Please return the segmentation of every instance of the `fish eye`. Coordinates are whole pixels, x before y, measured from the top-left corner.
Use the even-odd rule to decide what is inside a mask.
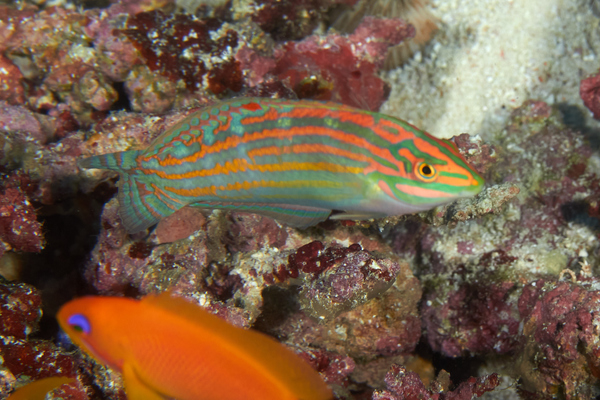
[[[75,314],[70,316],[67,322],[72,329],[79,333],[89,334],[91,330],[91,326],[89,320],[84,316],[80,314]]]
[[[421,162],[417,164],[415,168],[416,174],[420,179],[427,182],[431,181],[436,178],[437,174],[437,172],[433,166],[425,162]]]

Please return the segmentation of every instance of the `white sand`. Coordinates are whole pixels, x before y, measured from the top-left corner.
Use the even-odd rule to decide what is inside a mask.
[[[434,14],[442,20],[441,30],[429,46],[406,65],[387,74],[385,78],[392,86],[392,94],[380,111],[407,120],[439,137],[448,137],[465,132],[489,137],[502,128],[511,110],[527,99],[538,99],[553,104],[563,102],[580,106],[589,115],[579,97],[579,83],[582,78],[596,72],[600,66],[597,54],[600,54],[600,20],[592,13],[590,0],[432,0],[430,6]]]

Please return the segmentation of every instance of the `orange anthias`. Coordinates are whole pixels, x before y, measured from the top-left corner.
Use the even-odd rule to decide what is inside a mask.
[[[181,400],[255,400],[327,400],[332,398],[332,393],[316,371],[290,350],[269,337],[258,332],[235,327],[186,300],[164,293],[157,296],[147,296],[141,300],[113,297],[84,297],[65,304],[58,313],[57,318],[61,326],[74,342],[99,361],[122,373],[127,395],[130,400],[162,400],[166,398]]]

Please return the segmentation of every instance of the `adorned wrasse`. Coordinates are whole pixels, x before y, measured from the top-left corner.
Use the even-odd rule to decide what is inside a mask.
[[[65,384],[73,383],[77,380],[73,378],[63,377],[49,377],[38,380],[18,389],[9,396],[6,400],[44,400],[49,392]]]
[[[86,297],[73,300],[63,306],[57,316],[60,325],[73,341],[97,360],[122,373],[127,397],[131,400],[156,400],[168,398],[180,400],[277,400],[326,400],[332,398],[332,394],[317,372],[298,356],[278,342],[259,332],[236,327],[181,298],[164,293],[157,296],[146,296],[141,301],[117,297]]]
[[[147,149],[100,155],[79,161],[81,167],[117,170],[121,175],[119,187],[120,216],[127,230],[132,233],[145,229],[184,206],[189,205],[212,209],[233,209],[257,213],[281,220],[292,226],[307,227],[326,219],[334,209],[345,212],[331,217],[338,219],[364,219],[411,213],[429,209],[457,198],[475,195],[482,189],[483,179],[465,162],[452,142],[438,139],[397,118],[333,103],[274,99],[244,98],[225,102],[196,111],[157,138]]]

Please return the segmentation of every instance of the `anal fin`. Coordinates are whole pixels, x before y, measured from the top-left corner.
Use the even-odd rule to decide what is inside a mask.
[[[123,379],[128,400],[165,400],[166,398],[144,383],[140,380],[132,364],[124,363],[122,373]]]
[[[382,218],[386,216],[385,214],[373,213],[348,212],[347,212],[339,212],[341,213],[336,213],[328,217],[333,220],[365,220],[378,218]]]
[[[189,205],[207,209],[217,209],[235,211],[241,211],[253,213],[275,219],[288,225],[300,229],[309,227],[325,220],[329,217],[331,210],[320,208],[294,205],[284,204],[256,203],[227,203],[209,202],[205,203],[194,203]]]

